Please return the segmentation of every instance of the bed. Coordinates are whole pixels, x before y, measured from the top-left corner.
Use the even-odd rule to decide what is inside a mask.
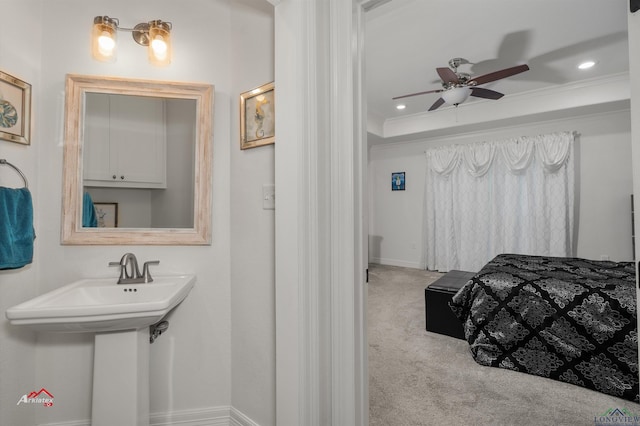
[[[450,305],[455,315],[462,321],[466,339],[473,357],[478,364],[528,373],[570,383],[639,403],[635,273],[634,262],[593,261],[584,259],[500,254],[487,264],[455,294]]]

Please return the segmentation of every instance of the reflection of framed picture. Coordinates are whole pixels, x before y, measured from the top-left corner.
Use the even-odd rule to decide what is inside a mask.
[[[94,203],[94,205],[98,222],[98,227],[105,228],[113,228],[118,227],[118,203]]]
[[[405,172],[395,172],[393,173],[392,174],[392,189],[393,191],[398,190],[405,190]]]
[[[240,129],[241,149],[245,149],[275,143],[275,102],[274,83],[272,82],[261,86],[250,91],[245,92],[240,95]]]
[[[31,108],[31,85],[4,72],[0,71],[0,138],[9,141],[29,145],[31,124],[30,118]]]

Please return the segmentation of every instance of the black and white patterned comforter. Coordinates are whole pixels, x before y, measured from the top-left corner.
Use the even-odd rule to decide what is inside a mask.
[[[563,258],[502,254],[492,260],[453,297],[451,308],[463,323],[466,338],[475,361],[483,365],[515,370],[574,384],[639,403],[635,273],[634,263],[630,262],[595,261],[576,258]]]

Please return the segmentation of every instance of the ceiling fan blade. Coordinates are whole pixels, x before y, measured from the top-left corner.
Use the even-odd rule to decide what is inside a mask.
[[[478,87],[472,87],[471,90],[471,96],[473,96],[483,98],[496,100],[499,99],[504,96],[504,94],[499,92],[484,88]]]
[[[513,67],[504,69],[487,74],[471,79],[467,84],[473,85],[474,84],[478,85],[483,84],[501,79],[515,75],[529,70],[528,65],[520,65]]]
[[[436,70],[438,74],[444,83],[459,83],[459,79],[455,72],[450,69],[450,68],[443,67],[441,68],[436,68]]]
[[[440,89],[435,89],[437,90],[432,90],[410,94],[394,97],[391,99],[394,100],[409,97],[421,95],[425,94],[442,92],[444,90]]]
[[[432,111],[440,107],[441,105],[445,103],[445,102],[443,98],[439,98],[429,109],[428,111]]]

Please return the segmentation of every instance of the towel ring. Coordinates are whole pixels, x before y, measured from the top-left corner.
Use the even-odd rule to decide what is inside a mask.
[[[23,180],[25,189],[26,188],[28,188],[28,182],[26,177],[22,171],[17,167],[12,164],[5,159],[0,159],[0,165],[4,164],[5,165],[9,166],[15,170],[21,177]]]

